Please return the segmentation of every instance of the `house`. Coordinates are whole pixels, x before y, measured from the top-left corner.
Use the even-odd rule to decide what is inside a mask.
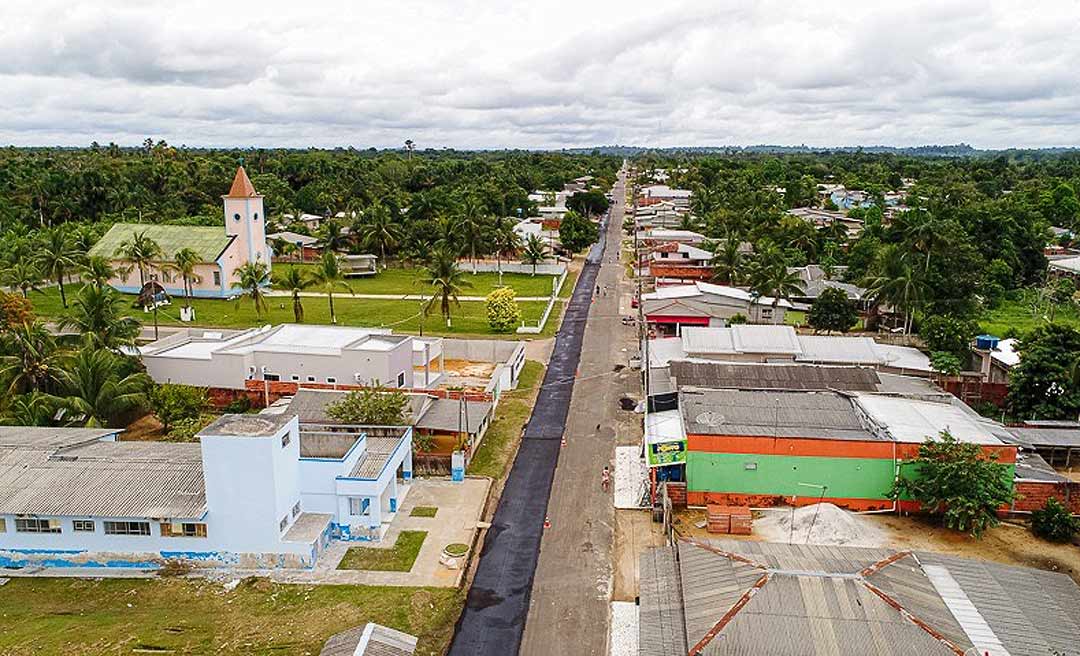
[[[650,247],[673,242],[676,243],[682,243],[699,246],[706,241],[706,237],[700,233],[688,230],[672,229],[649,229],[638,233],[638,239],[642,245]]]
[[[1050,259],[1048,262],[1048,269],[1050,274],[1061,277],[1067,277],[1080,280],[1080,256],[1073,256],[1056,259]]]
[[[574,192],[564,190],[559,192],[543,191],[535,191],[528,195],[528,199],[537,204],[537,212],[540,217],[547,220],[561,220],[568,210],[566,203],[567,199]]]
[[[866,289],[853,284],[834,279],[821,266],[813,264],[800,267],[789,267],[787,272],[796,274],[800,279],[802,287],[802,294],[791,298],[796,310],[809,311],[812,305],[825,289],[838,289],[846,295],[848,299],[855,303],[857,310],[862,313],[869,312],[874,302],[868,295]],[[832,273],[841,276],[846,271],[846,267],[835,267]]]
[[[850,217],[844,212],[807,207],[788,209],[788,214],[804,220],[819,229],[838,223],[844,226],[847,230],[848,239],[857,239],[864,227],[864,220]]]
[[[443,375],[442,339],[436,338],[417,338],[407,335],[394,335],[390,329],[290,324],[239,331],[195,329],[182,330],[140,348],[141,357],[149,375],[158,383],[175,383],[227,389],[245,389],[247,381],[308,383],[332,386],[381,385],[393,388],[430,388],[439,384]]]
[[[684,328],[691,326],[724,326],[734,316],[741,315],[752,322],[766,323],[783,321],[785,312],[792,305],[786,300],[754,295],[749,292],[733,287],[712,284],[698,281],[692,284],[668,286],[641,295],[642,308],[647,324],[660,335],[674,335]]]
[[[298,218],[295,214],[283,214],[282,217],[285,222],[299,224],[305,226],[308,231],[313,232],[317,231],[326,220],[329,214],[327,216],[305,213],[301,213]]]
[[[285,258],[289,261],[309,261],[314,260],[321,256],[321,248],[317,238],[311,236],[288,231],[282,231],[266,235],[267,239],[274,251],[274,261],[280,261]],[[295,253],[287,256],[283,255],[276,246],[278,242],[284,242],[295,248]]]
[[[1013,478],[1017,447],[1001,438],[1009,436],[1001,426],[977,415],[958,402],[942,402],[865,392],[740,389],[679,388],[678,406],[687,440],[685,473],[688,503],[762,506],[815,503],[822,500],[855,510],[880,510],[899,506],[917,510],[915,502],[894,502],[888,497],[897,476],[914,475],[913,463],[923,442],[947,429],[957,440],[978,445],[984,453],[1007,466],[1009,479]]]
[[[1080,605],[1080,588],[1066,574],[930,552],[731,540],[694,540],[684,538],[670,546],[648,548],[640,555],[639,655],[668,656],[672,654],[804,656],[808,654],[906,656],[958,656],[962,654],[997,656],[1041,656],[1047,654],[1075,654],[1080,625],[1075,609]]]
[[[712,265],[713,253],[688,243],[670,242],[652,249],[642,263],[644,267],[640,274],[657,278],[658,285],[710,279],[713,274]]]
[[[692,191],[683,189],[676,189],[664,184],[655,184],[642,187],[639,193],[639,204],[643,204],[640,199],[645,199],[646,204],[651,201],[671,201],[675,206],[682,207],[689,207],[692,195]]]
[[[972,365],[974,370],[979,372],[983,382],[1003,384],[1008,383],[1010,371],[1020,363],[1020,355],[1017,350],[1018,340],[1014,338],[1000,340],[992,335],[979,335],[972,349]]]
[[[372,254],[347,254],[340,257],[343,274],[347,277],[368,276],[375,275],[378,271],[377,265],[378,257]]]
[[[410,393],[407,423],[419,438],[429,438],[432,446],[424,451],[424,455],[439,455],[449,457],[453,451],[463,451],[467,464],[478,447],[493,419],[494,405],[491,401],[460,395],[454,398],[426,393]],[[337,390],[313,389],[299,389],[283,411],[286,415],[296,415],[299,419],[301,427],[335,429],[342,423],[329,415],[326,408],[344,398],[348,392]]]
[[[199,566],[235,566],[247,568],[311,568],[330,540],[379,539],[382,523],[396,510],[400,479],[407,482],[412,476],[412,437],[410,427],[354,427],[348,431],[303,433],[295,416],[224,415],[198,433],[199,443],[117,442],[115,430],[17,427],[0,428],[0,566],[11,567],[155,568],[167,560],[185,560]]]
[[[240,165],[229,192],[223,197],[224,215],[224,230],[219,227],[115,223],[90,250],[88,254],[109,259],[117,274],[108,281],[110,285],[124,293],[138,293],[142,284],[138,270],[120,254],[123,245],[137,235],[144,235],[154,241],[161,248],[161,259],[154,262],[146,273],[146,280],[159,282],[168,294],[178,296],[183,295],[183,280],[167,266],[172,263],[177,252],[183,249],[192,249],[200,258],[191,282],[193,296],[223,298],[235,295],[237,291],[231,286],[237,281],[236,270],[250,262],[260,262],[271,268],[271,251],[266,240],[263,197],[256,192],[244,169]]]
[[[413,656],[418,641],[416,637],[376,623],[368,623],[362,626],[339,633],[328,639],[318,656]]]

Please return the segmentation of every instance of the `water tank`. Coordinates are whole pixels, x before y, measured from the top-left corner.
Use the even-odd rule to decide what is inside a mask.
[[[992,350],[996,349],[1000,340],[995,336],[986,334],[976,336],[976,348],[980,350]]]

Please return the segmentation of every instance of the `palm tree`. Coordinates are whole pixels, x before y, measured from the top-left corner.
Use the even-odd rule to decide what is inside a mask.
[[[17,395],[13,397],[0,416],[0,424],[11,426],[53,426],[57,408],[58,399],[52,395],[35,391],[28,394]]]
[[[3,274],[3,280],[4,284],[11,288],[20,290],[24,298],[28,298],[29,291],[38,291],[42,278],[40,273],[36,266],[31,262],[25,259],[20,259],[7,267]]]
[[[907,262],[906,254],[896,245],[887,245],[879,252],[871,271],[863,283],[867,290],[867,296],[877,303],[884,302],[902,310],[904,314],[904,332],[909,334],[913,321],[914,309],[923,297],[924,287],[923,280]]]
[[[303,261],[303,252],[300,246],[285,239],[278,238],[272,241],[272,247],[275,255],[284,259],[291,259],[299,252],[301,261]]]
[[[470,196],[465,199],[462,209],[462,214],[458,222],[457,227],[463,244],[470,254],[470,259],[473,265],[473,273],[476,273],[477,252],[482,252],[486,242],[485,227],[485,216],[483,207],[475,196]]]
[[[333,325],[337,323],[333,296],[334,290],[343,289],[354,295],[354,291],[346,280],[340,259],[336,254],[328,250],[323,255],[310,274],[310,282],[312,286],[320,288],[328,297],[331,322]]]
[[[114,277],[115,273],[110,261],[103,256],[97,255],[87,257],[80,269],[80,276],[84,282],[99,288],[103,287]]]
[[[777,315],[776,310],[781,300],[787,300],[802,293],[802,281],[797,273],[789,270],[783,258],[773,261],[762,270],[762,275],[752,290],[760,296],[772,296],[771,302],[773,321],[777,322]]]
[[[544,261],[546,254],[546,247],[542,239],[537,234],[529,234],[526,239],[521,254],[522,259],[524,263],[532,265],[532,275],[535,276],[536,272],[536,265]]]
[[[456,255],[451,251],[441,248],[434,251],[429,262],[424,268],[420,278],[420,282],[430,287],[434,292],[423,309],[424,314],[428,313],[437,301],[442,315],[445,319],[448,328],[451,324],[451,305],[460,306],[458,297],[462,290],[471,287],[472,283],[465,279],[465,275],[458,265]]]
[[[386,255],[388,250],[396,247],[399,243],[403,236],[402,226],[395,221],[388,208],[381,204],[374,204],[369,209],[355,225],[353,231],[360,244],[366,249],[378,249],[380,260],[385,270],[386,267]]]
[[[304,309],[302,303],[301,292],[311,285],[311,281],[299,268],[292,266],[279,275],[275,276],[274,283],[275,287],[284,290],[288,290],[292,296],[294,318],[297,323],[302,323],[304,318]]]
[[[727,237],[715,245],[711,263],[713,270],[712,280],[722,284],[729,285],[737,284],[740,277],[740,270],[742,265],[743,255],[740,250],[741,242],[737,237],[729,233]]]
[[[237,280],[232,283],[231,288],[243,290],[241,296],[247,296],[252,299],[258,318],[261,318],[262,312],[268,309],[268,304],[266,298],[266,289],[270,283],[270,273],[265,264],[259,261],[249,261],[237,268],[235,273]]]
[[[326,220],[317,232],[317,236],[323,249],[329,252],[334,251],[339,251],[345,249],[348,243],[348,239],[343,230],[341,224],[333,220]]]
[[[116,252],[117,256],[131,263],[139,271],[140,289],[145,285],[147,272],[152,266],[155,261],[160,261],[163,256],[163,252],[159,244],[144,232],[135,232],[130,238],[121,243]]]
[[[141,329],[139,322],[127,314],[127,303],[120,294],[110,287],[101,287],[89,285],[82,288],[76,296],[70,309],[61,316],[58,325],[61,330],[73,329],[86,338],[87,342],[97,348],[117,350],[124,346],[133,346]]]
[[[3,352],[9,354],[0,358],[0,379],[8,382],[8,394],[35,391],[45,391],[56,381],[62,366],[62,355],[55,338],[40,320],[18,326],[3,336]]]
[[[500,278],[500,286],[502,274],[501,263],[504,256],[508,259],[515,256],[521,248],[521,240],[512,223],[506,221],[500,216],[496,221],[492,237],[492,249],[496,255],[497,261],[497,268]]]
[[[58,284],[63,307],[67,307],[64,280],[69,271],[78,266],[78,262],[82,253],[76,249],[73,241],[65,229],[58,227],[42,230],[36,248],[35,261],[40,272],[45,276],[55,280]]]
[[[88,344],[69,359],[59,377],[65,405],[80,416],[79,421],[83,425],[96,427],[105,426],[120,415],[130,410],[145,406],[147,402],[147,392],[153,382],[147,374],[136,371],[125,373],[126,368],[123,358],[112,352],[96,348]]]
[[[200,282],[201,278],[195,272],[197,267],[202,261],[201,256],[191,248],[183,248],[174,253],[174,262],[168,266],[175,271],[182,277],[183,289],[185,297],[185,308],[191,308],[191,298],[193,294],[193,284]]]
[[[936,247],[940,247],[943,240],[942,233],[942,222],[928,211],[919,209],[909,213],[904,218],[903,234],[905,238],[915,250],[926,252],[924,271],[929,269],[932,252]]]

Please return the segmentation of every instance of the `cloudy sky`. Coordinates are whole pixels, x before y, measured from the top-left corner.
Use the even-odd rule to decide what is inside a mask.
[[[754,144],[901,145],[968,142],[978,147],[1080,145],[1080,1],[1017,2],[938,0],[934,2],[725,1],[649,2],[594,0],[411,0],[331,2],[222,1],[2,0],[0,8],[0,143],[22,145],[107,143],[136,144],[148,136],[175,144],[218,146],[398,146],[409,137],[420,147],[560,147],[620,144],[657,146]]]

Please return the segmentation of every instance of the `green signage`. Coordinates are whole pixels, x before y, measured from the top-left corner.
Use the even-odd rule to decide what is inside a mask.
[[[647,458],[648,466],[652,467],[676,464],[684,464],[686,460],[687,443],[683,440],[679,441],[673,441],[653,443],[649,444],[647,450]]]

